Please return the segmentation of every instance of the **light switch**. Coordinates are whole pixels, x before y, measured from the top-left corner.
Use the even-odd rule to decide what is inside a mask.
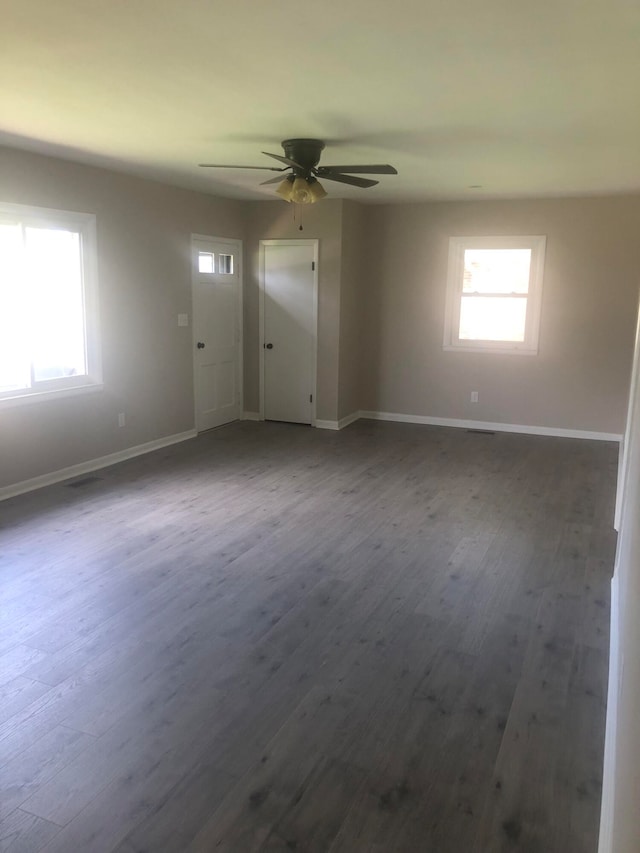
[[[185,314],[178,314],[178,326],[182,327],[186,327],[189,325],[189,321],[188,314],[184,313]]]

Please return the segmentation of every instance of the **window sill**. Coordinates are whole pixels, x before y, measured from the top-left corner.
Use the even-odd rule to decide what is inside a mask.
[[[505,355],[534,356],[538,355],[538,349],[511,347],[498,347],[490,345],[482,345],[478,344],[469,346],[461,345],[445,344],[442,351],[464,353],[471,353],[475,354],[480,353]]]
[[[89,384],[67,388],[44,391],[29,392],[0,398],[0,409],[15,407],[30,404],[70,397],[90,394],[101,392],[105,386],[101,383],[87,383]]]

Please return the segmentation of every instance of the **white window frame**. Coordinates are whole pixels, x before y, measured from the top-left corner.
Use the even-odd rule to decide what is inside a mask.
[[[27,226],[69,230],[80,234],[84,317],[85,325],[85,347],[87,371],[85,375],[33,381],[30,388],[0,392],[0,408],[55,398],[98,391],[103,388],[99,312],[96,217],[92,214],[0,202],[0,221],[13,224],[20,222]]]
[[[465,237],[450,237],[443,350],[450,351],[479,353],[484,352],[537,355],[538,349],[546,237],[538,235],[527,236]],[[531,249],[531,262],[528,294],[512,298],[525,298],[527,302],[524,342],[477,339],[459,339],[461,301],[463,292],[464,256],[467,249]],[[503,297],[510,294],[495,294]],[[477,298],[492,298],[485,295]]]

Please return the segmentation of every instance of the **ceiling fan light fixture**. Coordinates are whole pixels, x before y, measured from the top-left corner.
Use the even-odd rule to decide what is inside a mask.
[[[325,191],[318,181],[313,178],[309,179],[299,176],[294,179],[291,194],[291,201],[297,204],[312,204],[327,195]]]

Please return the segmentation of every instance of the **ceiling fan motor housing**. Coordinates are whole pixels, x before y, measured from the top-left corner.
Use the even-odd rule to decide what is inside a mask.
[[[294,169],[295,173],[305,177],[309,177],[312,171],[319,163],[322,150],[326,147],[323,141],[315,139],[288,139],[281,143],[286,157],[301,166],[302,170]]]

